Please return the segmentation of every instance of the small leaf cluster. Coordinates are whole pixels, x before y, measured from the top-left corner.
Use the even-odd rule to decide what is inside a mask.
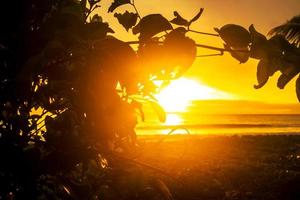
[[[260,60],[257,67],[257,78],[258,84],[253,86],[255,89],[259,89],[265,85],[270,77],[278,70],[281,74],[278,79],[277,83],[277,87],[283,90],[287,83],[291,81],[294,77],[298,75],[300,71],[298,64],[300,61],[300,48],[295,44],[289,42],[283,35],[277,34],[268,39],[266,36],[260,33],[251,25],[248,30],[241,26],[233,24],[228,24],[216,30],[225,43],[224,45],[227,50],[231,52],[232,57],[245,64],[250,57],[256,59]],[[296,91],[299,102],[300,100],[300,79],[298,76],[296,83]]]

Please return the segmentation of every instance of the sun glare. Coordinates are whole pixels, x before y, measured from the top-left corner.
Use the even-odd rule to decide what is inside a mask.
[[[226,93],[213,88],[207,86],[203,84],[196,80],[185,78],[181,78],[171,82],[171,83],[158,94],[156,96],[161,106],[168,112],[183,112],[187,110],[187,108],[193,100],[200,100],[221,99],[229,99],[233,97]]]

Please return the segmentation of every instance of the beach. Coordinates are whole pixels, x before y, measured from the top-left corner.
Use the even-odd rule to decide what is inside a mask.
[[[144,164],[143,168],[161,176],[161,177],[168,185],[171,191],[176,199],[269,199],[300,199],[300,193],[299,187],[300,183],[300,136],[289,134],[291,135],[236,135],[232,136],[218,135],[201,135],[139,136],[138,140],[140,144],[141,153],[135,157],[136,161]]]

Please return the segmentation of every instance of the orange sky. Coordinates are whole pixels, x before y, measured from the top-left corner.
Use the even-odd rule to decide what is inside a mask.
[[[237,24],[247,27],[253,23],[258,31],[265,34],[273,27],[281,24],[295,15],[300,14],[300,0],[204,0],[166,0],[162,1],[156,0],[135,0],[137,8],[142,16],[152,13],[160,13],[169,19],[173,19],[173,11],[177,11],[183,16],[189,19],[203,7],[205,10],[199,21],[192,25],[192,29],[201,31],[214,32],[213,27],[220,27],[231,22]],[[286,87],[284,91],[277,89],[276,84],[279,73],[274,75],[264,88],[257,90],[253,89],[253,86],[256,82],[256,68],[257,60],[251,59],[245,64],[240,64],[228,54],[218,57],[198,58],[193,65],[184,76],[198,79],[203,83],[207,85],[235,95],[242,99],[268,102],[275,103],[297,103],[295,91],[295,80],[292,80]],[[104,21],[109,21],[113,29],[119,33],[118,37],[124,40],[129,40],[134,39],[121,28],[117,23],[112,14],[108,15],[101,11],[101,15],[103,15]],[[190,34],[189,36],[195,39],[197,43],[217,46],[222,47],[222,41],[218,38],[200,35]],[[101,1],[105,12],[111,1],[106,0]],[[204,49],[198,49],[198,54],[212,53]],[[123,8],[115,10],[122,13]]]

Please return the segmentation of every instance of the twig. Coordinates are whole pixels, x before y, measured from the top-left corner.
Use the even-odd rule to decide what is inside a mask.
[[[140,41],[126,41],[128,42],[124,42],[130,45],[139,44],[140,44]],[[160,43],[159,40],[158,43]]]
[[[218,51],[222,53],[223,52],[240,52],[247,53],[250,51],[246,50],[236,50],[224,48],[217,47],[206,45],[200,44],[196,44],[196,47],[200,48],[204,48],[212,50]],[[126,41],[128,42],[124,42],[130,45],[138,44],[141,42],[137,41]],[[161,41],[152,41],[158,43],[164,43]]]
[[[129,4],[132,5],[139,19],[141,19],[141,17],[135,5],[135,1],[133,0],[131,1],[133,2]]]
[[[219,37],[219,34],[210,33],[197,31],[189,29],[187,30],[190,32],[191,32],[199,34],[207,35]]]
[[[250,51],[246,50],[236,50],[224,48],[221,48],[207,45],[197,44],[195,45],[200,48],[204,48],[217,51],[224,52],[240,52],[247,53]]]
[[[216,56],[220,56],[224,55],[224,53],[222,50],[221,52],[217,54],[213,54],[199,55],[195,57],[207,57]]]
[[[92,12],[96,9],[101,7],[101,6],[96,4],[93,8],[91,8],[86,16],[85,22],[86,21],[87,21]]]

